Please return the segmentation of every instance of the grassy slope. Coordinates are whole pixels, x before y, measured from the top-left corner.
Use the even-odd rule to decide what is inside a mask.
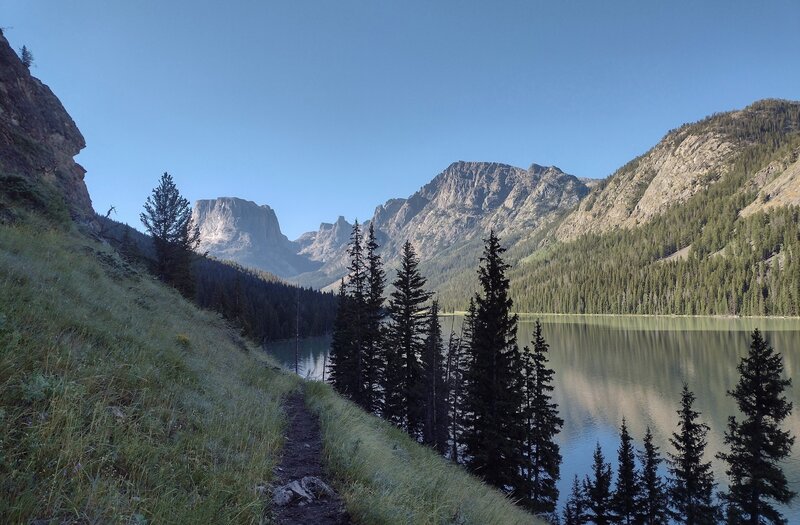
[[[281,396],[298,385],[299,379],[273,371],[263,357],[212,313],[201,311],[144,273],[126,264],[112,249],[64,227],[57,227],[24,213],[14,226],[0,225],[0,507],[1,523],[26,523],[33,519],[95,523],[257,523],[269,517],[268,500],[253,489],[270,481],[280,448],[285,421],[279,406]],[[364,523],[530,523],[533,519],[498,493],[414,442],[400,431],[344,401],[324,385],[308,385],[309,403],[322,418],[327,461],[354,517]]]

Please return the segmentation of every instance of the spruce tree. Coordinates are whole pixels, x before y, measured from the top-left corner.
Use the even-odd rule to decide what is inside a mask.
[[[469,346],[469,368],[466,375],[467,394],[465,400],[464,420],[466,424],[463,438],[468,467],[488,483],[503,490],[522,490],[522,433],[519,411],[522,403],[520,361],[516,339],[517,315],[510,313],[513,304],[509,294],[508,265],[501,259],[504,250],[493,230],[486,240],[478,272],[481,292],[475,296],[475,316],[472,336]]]
[[[598,525],[607,525],[615,522],[615,517],[613,511],[612,480],[612,469],[610,464],[606,463],[598,441],[593,457],[592,477],[587,476],[583,483],[583,491],[586,497],[587,519]]]
[[[366,410],[373,413],[378,413],[382,405],[382,399],[380,386],[383,367],[384,330],[383,321],[385,314],[383,305],[384,301],[385,275],[381,258],[377,251],[379,247],[377,243],[372,223],[370,223],[366,245],[366,265],[365,330],[363,336],[363,405]]]
[[[334,323],[328,367],[329,373],[329,381],[340,394],[352,399],[355,388],[354,378],[352,333],[350,319],[351,299],[346,293],[346,287],[343,278],[339,287],[338,300],[338,308]]]
[[[468,367],[466,344],[471,341],[475,315],[475,306],[474,299],[470,299],[469,306],[463,321],[460,335],[456,338],[452,332],[448,346],[448,388],[450,393],[449,408],[449,421],[450,459],[456,463],[460,463],[460,446],[463,434],[463,428],[462,417],[464,409],[464,384],[466,371]]]
[[[194,285],[191,273],[191,257],[194,249],[199,245],[200,237],[199,230],[192,220],[192,211],[189,201],[181,195],[171,175],[165,172],[160,179],[158,186],[152,190],[144,205],[144,210],[140,215],[140,219],[153,240],[156,255],[155,270],[158,277],[173,285],[186,295],[193,295]]]
[[[640,498],[640,477],[635,464],[635,452],[633,444],[633,440],[628,431],[624,417],[620,429],[620,443],[618,451],[618,474],[613,499],[614,510],[619,523],[627,525],[634,525],[638,516],[638,505]]]
[[[25,67],[29,69],[33,64],[34,58],[32,53],[24,44],[20,50],[20,57],[21,61]]]
[[[554,371],[548,367],[547,354],[549,347],[543,336],[541,325],[538,318],[535,324],[533,338],[533,349],[525,348],[521,355],[523,382],[523,404],[521,414],[524,420],[524,460],[523,471],[525,479],[525,489],[524,494],[525,504],[536,514],[544,515],[555,512],[559,492],[557,486],[560,475],[561,454],[555,437],[560,431],[564,421],[558,416],[558,406],[552,399]]]
[[[422,355],[422,389],[424,393],[423,432],[423,443],[431,446],[441,454],[446,452],[448,435],[447,406],[448,393],[444,375],[444,369],[441,328],[439,317],[438,302],[433,300],[428,316],[428,328]]]
[[[584,525],[589,520],[587,509],[586,495],[576,475],[573,481],[572,490],[568,500],[566,501],[562,515],[562,521],[563,525]]]
[[[364,348],[367,319],[366,306],[367,284],[367,273],[363,253],[363,238],[359,223],[355,220],[348,247],[349,262],[347,281],[346,281],[349,306],[349,331],[351,335],[352,381],[351,399],[360,406],[365,407],[363,370],[364,366]]]
[[[792,403],[788,401],[784,393],[785,389],[791,385],[791,380],[784,377],[783,360],[764,339],[757,328],[752,334],[749,352],[739,363],[740,380],[734,389],[728,392],[736,401],[743,418],[730,417],[724,441],[730,448],[730,452],[717,455],[729,465],[726,472],[730,479],[730,487],[724,497],[730,522],[756,525],[764,523],[782,524],[787,522],[772,503],[788,504],[796,494],[790,489],[780,463],[789,456],[794,439],[790,431],[781,429],[782,422],[792,411]]]
[[[406,241],[403,247],[401,261],[388,306],[389,319],[386,367],[384,380],[385,406],[384,411],[387,418],[404,428],[410,435],[417,437],[422,427],[422,412],[421,371],[420,356],[423,348],[426,329],[425,304],[431,295],[424,288],[426,280],[421,276],[418,267],[419,262],[410,241]]]
[[[718,512],[713,500],[713,493],[715,486],[710,462],[702,462],[707,443],[706,436],[710,427],[699,421],[700,413],[693,409],[695,396],[684,383],[680,404],[678,429],[670,440],[675,452],[669,454],[669,464],[670,480],[669,493],[671,516],[675,521],[689,525],[703,525],[715,523]]]
[[[640,461],[642,468],[638,508],[640,513],[638,523],[645,525],[666,525],[668,521],[668,515],[666,486],[658,473],[658,469],[663,460],[659,452],[658,447],[654,445],[652,432],[648,426],[644,439],[644,449],[640,456]]]

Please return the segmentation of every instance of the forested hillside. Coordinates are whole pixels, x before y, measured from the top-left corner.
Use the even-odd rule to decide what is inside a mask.
[[[697,133],[711,132],[741,146],[734,160],[709,176],[715,180],[703,191],[651,218],[647,223],[631,228],[618,227],[603,233],[588,233],[566,242],[554,241],[554,233],[570,216],[548,231],[518,243],[508,250],[516,265],[511,275],[512,294],[521,311],[539,312],[592,313],[756,315],[800,315],[800,209],[796,206],[768,206],[771,199],[786,198],[763,190],[785,171],[774,166],[793,166],[800,152],[800,104],[782,101],[763,101],[741,112],[716,115],[677,131]],[[458,272],[441,285],[440,297],[447,308],[461,308],[469,298],[468,271]],[[592,191],[586,200],[593,199],[610,181]]]

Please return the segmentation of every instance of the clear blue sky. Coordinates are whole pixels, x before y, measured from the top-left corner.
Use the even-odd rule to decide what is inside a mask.
[[[275,207],[284,232],[291,238],[340,216],[370,218],[375,206],[392,197],[408,196],[455,160],[499,161],[525,167],[533,162],[557,166],[577,176],[602,177],[653,145],[670,129],[717,111],[739,108],[764,97],[800,99],[800,1],[774,1],[482,1],[351,0],[219,1],[0,0],[0,25],[15,48],[28,44],[37,60],[33,72],[54,90],[86,136],[87,146],[78,159],[88,171],[87,183],[97,211],[116,205],[119,219],[141,228],[137,213],[161,173],[169,170],[188,199],[239,196]]]

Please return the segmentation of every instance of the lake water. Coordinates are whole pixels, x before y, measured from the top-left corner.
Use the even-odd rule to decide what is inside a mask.
[[[800,319],[730,319],[665,317],[540,315],[545,337],[550,346],[550,363],[556,374],[554,397],[565,424],[558,438],[563,458],[560,488],[563,502],[568,493],[574,475],[584,476],[589,473],[592,453],[596,443],[600,443],[608,461],[615,465],[618,442],[618,426],[624,416],[639,447],[647,426],[651,427],[656,443],[664,454],[670,450],[668,439],[676,428],[678,403],[683,382],[687,382],[697,397],[696,408],[711,428],[708,437],[709,460],[713,462],[716,479],[723,488],[725,484],[724,466],[712,456],[724,447],[723,438],[728,416],[737,414],[735,403],[726,393],[738,381],[737,362],[748,350],[751,331],[758,326],[773,347],[783,355],[786,374],[800,383]],[[299,365],[301,375],[320,380],[330,343],[329,336],[300,340]],[[269,344],[268,351],[289,369],[294,367],[295,342]],[[792,488],[800,493],[800,440],[784,467]],[[796,384],[787,394],[796,407],[784,425],[800,437],[800,386]],[[529,343],[536,317],[521,315],[519,324],[518,339],[521,346]],[[463,317],[446,315],[442,319],[443,331],[459,330]],[[800,506],[800,501],[784,511],[790,523],[800,523]]]

